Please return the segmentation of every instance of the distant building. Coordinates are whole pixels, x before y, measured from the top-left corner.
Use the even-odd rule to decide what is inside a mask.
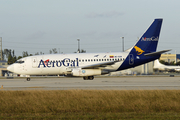
[[[153,74],[153,71],[154,61],[147,63],[136,67],[129,69],[132,70],[133,72],[137,72],[137,74]]]
[[[176,63],[180,61],[180,54],[169,54],[165,53],[167,54],[162,54],[160,58],[160,60],[164,60],[164,61],[169,63],[174,61]]]
[[[7,61],[3,60],[0,60],[0,76],[4,76],[7,72],[7,65],[8,67]]]
[[[7,61],[3,60],[0,60],[0,66],[6,66],[7,67],[8,63],[7,65]]]
[[[112,72],[110,75],[114,76],[113,75],[117,76],[122,75],[136,75],[134,74],[138,75],[141,74],[145,75],[152,74],[154,73],[153,69],[154,61],[147,63],[136,67],[124,70],[115,72]]]

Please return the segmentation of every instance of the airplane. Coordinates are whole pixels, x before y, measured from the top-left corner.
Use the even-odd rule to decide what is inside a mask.
[[[155,70],[162,71],[176,72],[180,72],[180,66],[179,66],[165,65],[160,63],[158,59],[156,60],[155,60],[153,69]]]
[[[93,80],[94,76],[108,74],[112,72],[123,70],[141,65],[155,60],[159,58],[162,53],[169,51],[170,50],[164,50],[156,52],[156,50],[159,38],[162,23],[163,19],[154,19],[153,23],[150,26],[134,46],[124,52],[116,52],[94,53],[83,53],[61,54],[55,54],[43,55],[31,56],[19,59],[14,63],[6,68],[8,69],[8,70],[15,73],[23,75],[27,75],[27,81],[30,81],[30,76],[35,75],[64,75],[68,77],[83,77],[84,80]]]

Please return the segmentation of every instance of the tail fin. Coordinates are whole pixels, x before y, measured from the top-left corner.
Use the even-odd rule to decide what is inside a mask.
[[[154,21],[147,30],[142,36],[139,40],[135,45],[131,51],[130,54],[132,54],[136,52],[138,56],[139,55],[147,53],[155,52],[157,47],[158,42],[161,28],[162,22],[164,20],[160,19],[155,19]]]
[[[155,19],[154,21],[147,30],[142,36],[136,44],[130,50],[126,51],[130,53],[129,54],[126,58],[122,65],[117,69],[120,70],[121,70],[137,66],[142,64],[147,63],[151,61],[153,61],[159,58],[161,53],[165,52],[166,51],[162,51],[156,52],[157,44],[158,44],[159,36],[161,28],[162,22],[164,20],[160,19]]]

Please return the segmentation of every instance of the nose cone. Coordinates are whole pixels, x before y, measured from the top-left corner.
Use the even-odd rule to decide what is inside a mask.
[[[14,65],[11,65],[7,67],[7,70],[11,72],[14,72]]]

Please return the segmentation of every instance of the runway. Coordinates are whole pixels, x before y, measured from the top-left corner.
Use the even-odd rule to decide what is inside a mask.
[[[149,76],[144,77],[132,76],[126,76],[124,77],[97,77],[96,76],[94,80],[84,80],[81,78],[69,78],[65,77],[55,78],[31,78],[31,81],[26,81],[26,78],[20,78],[8,79],[4,78],[0,79],[0,84],[1,88],[0,90],[70,90],[75,89],[94,90],[180,90],[180,77],[168,77],[170,76],[165,77]]]

